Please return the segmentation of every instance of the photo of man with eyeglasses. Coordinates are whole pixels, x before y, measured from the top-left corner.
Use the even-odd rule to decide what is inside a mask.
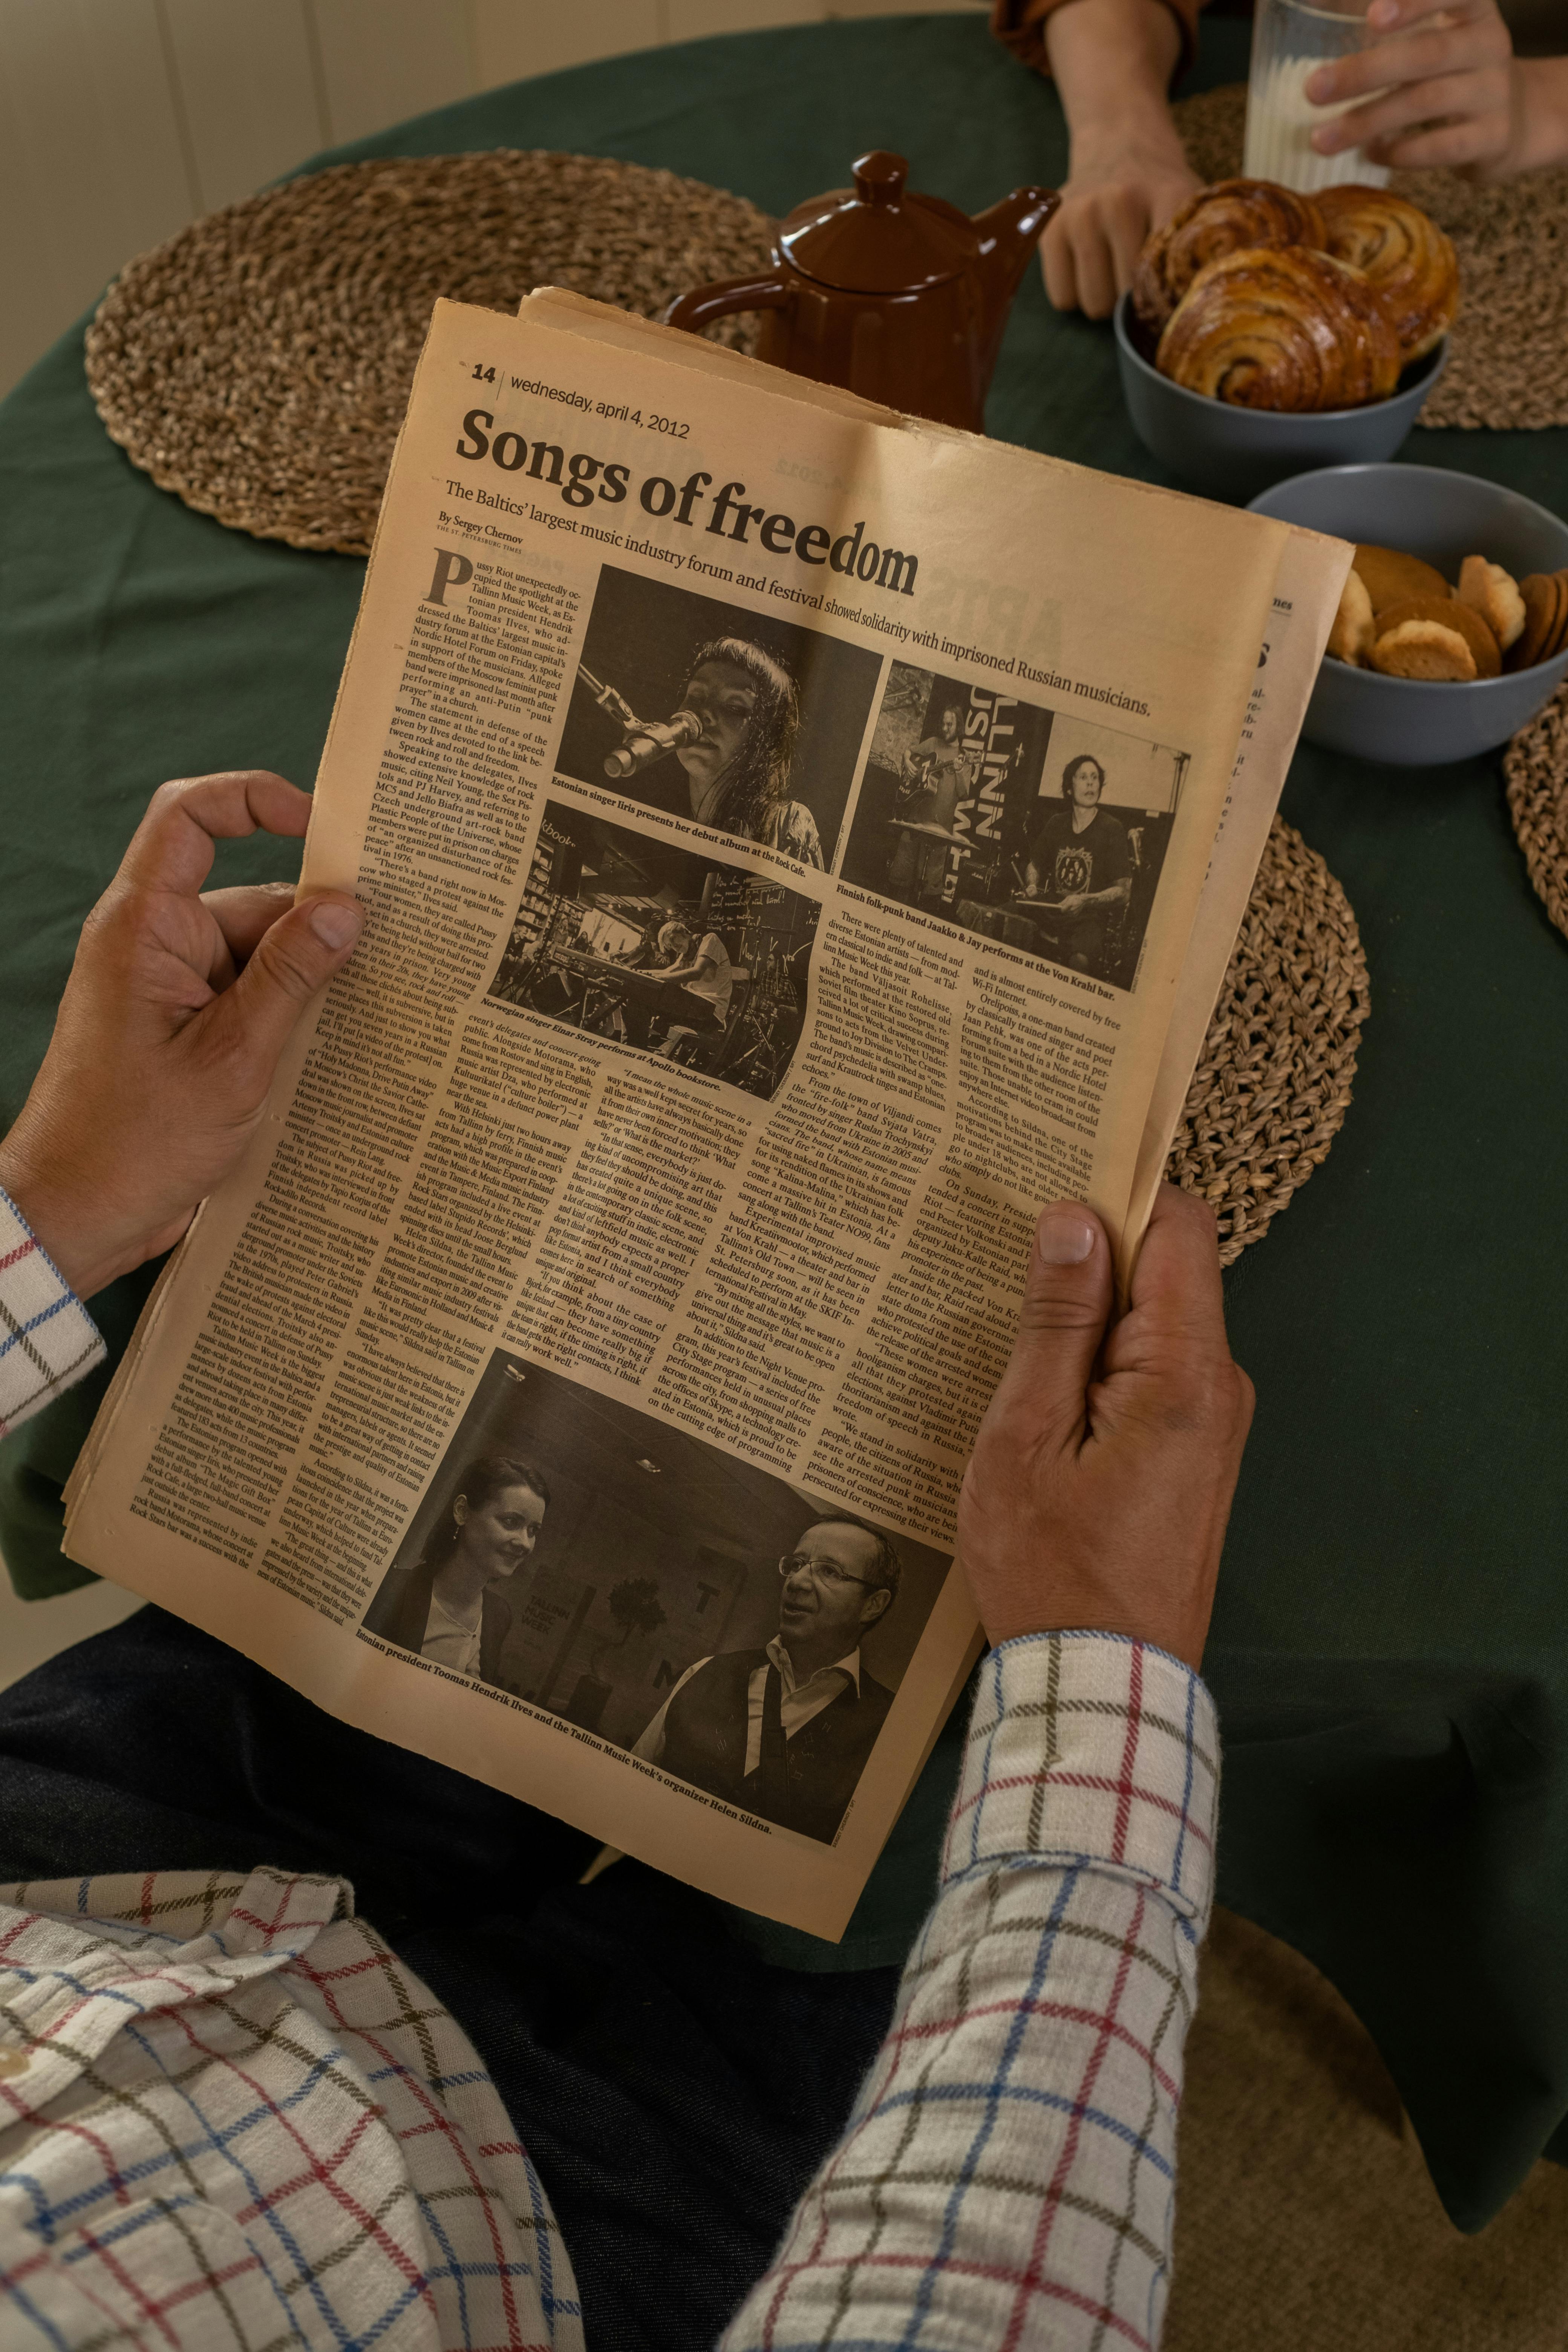
[[[863,1669],[859,1643],[896,1601],[900,1574],[899,1557],[884,1534],[849,1515],[831,1514],[811,1522],[778,1565],[781,1581],[778,1633],[763,1648],[721,1653],[692,1664],[633,1747],[633,1754],[731,1804],[805,1835],[831,1843],[892,1703],[892,1693]]]

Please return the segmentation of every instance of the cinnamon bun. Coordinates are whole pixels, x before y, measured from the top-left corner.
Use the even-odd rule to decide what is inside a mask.
[[[1317,201],[1269,182],[1237,177],[1219,182],[1194,194],[1166,226],[1147,238],[1134,272],[1131,289],[1133,310],[1152,336],[1158,336],[1201,268],[1237,249],[1297,246],[1323,247],[1327,232]]]
[[[1301,412],[1348,407],[1387,397],[1395,389],[1401,364],[1397,333],[1379,295],[1364,274],[1319,250],[1294,247],[1241,248],[1206,265],[1194,278],[1162,333],[1154,362],[1161,373],[1185,389],[1242,407]]]
[[[1384,190],[1347,183],[1325,188],[1317,196],[1327,233],[1320,241],[1331,256],[1362,270],[1380,291],[1399,335],[1403,363],[1406,364],[1430,352],[1451,326],[1459,306],[1459,270],[1455,248],[1447,235],[1417,206]]]

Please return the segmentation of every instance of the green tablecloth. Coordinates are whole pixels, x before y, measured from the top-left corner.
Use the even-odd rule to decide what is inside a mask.
[[[1259,1391],[1206,1664],[1226,1735],[1221,1898],[1307,1952],[1339,1985],[1379,2039],[1454,2218],[1479,2225],[1552,2140],[1568,2156],[1568,1454],[1563,1420],[1568,1388],[1568,952],[1529,890],[1491,760],[1421,775],[1300,751],[1284,806],[1347,887],[1370,954],[1373,1003],[1352,1110],[1327,1165],[1227,1279],[1234,1343]],[[4,679],[6,927],[0,936],[0,1114],[12,1116],[40,1058],[77,930],[150,791],[165,776],[258,762],[311,780],[360,589],[361,565],[258,543],[190,513],[132,469],[96,421],[74,331],[26,379],[0,417],[0,658]],[[329,159],[531,144],[630,157],[738,190],[773,212],[845,178],[848,158],[874,143],[908,152],[915,182],[976,210],[1021,180],[1059,178],[1066,147],[1055,94],[1013,64],[973,16],[877,20],[714,40],[519,85],[427,117]],[[1108,329],[1052,315],[1031,272],[1012,320],[989,415],[996,435],[1122,473],[1161,478],[1125,424]],[[97,1403],[98,1382],[68,1398],[0,1450],[0,1543],[21,1591],[40,1595],[79,1580],[58,1553],[58,1490]],[[863,1962],[904,1939],[924,1902],[946,1766],[938,1762],[844,1952]],[[1568,432],[1531,435],[1416,434],[1405,456],[1489,475],[1568,513]],[[1192,88],[1245,74],[1247,27],[1208,26]],[[221,871],[235,879],[287,872],[287,855],[263,841],[226,850]],[[124,1338],[145,1283],[122,1283],[95,1307],[112,1343]]]

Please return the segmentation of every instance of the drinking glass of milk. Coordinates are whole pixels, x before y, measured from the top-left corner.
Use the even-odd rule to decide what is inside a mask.
[[[1311,131],[1356,101],[1328,107],[1315,106],[1306,98],[1304,85],[1318,67],[1368,45],[1364,0],[1257,0],[1246,122],[1244,172],[1247,176],[1271,180],[1303,194],[1343,181],[1383,186],[1390,177],[1389,170],[1368,160],[1360,149],[1321,156],[1310,144]]]

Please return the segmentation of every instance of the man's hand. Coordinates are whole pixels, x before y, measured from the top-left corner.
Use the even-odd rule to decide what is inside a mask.
[[[1075,0],[1052,11],[1046,23],[1046,46],[1069,129],[1069,170],[1060,206],[1041,236],[1041,258],[1047,297],[1058,310],[1081,309],[1090,318],[1106,318],[1129,285],[1142,247],[1152,229],[1163,226],[1201,184],[1188,165],[1166,101],[1165,90],[1181,48],[1175,21],[1162,0]]]
[[[1168,1184],[1160,1192],[1136,1267],[1129,1311],[1107,1330],[1113,1296],[1110,1255],[1102,1226],[1088,1208],[1054,1206],[1040,1217],[1015,1350],[978,1434],[958,1505],[958,1550],[991,1642],[1046,1630],[1098,1629],[1138,1637],[1199,1667],[1229,1508],[1253,1409],[1253,1385],[1232,1360],[1226,1335],[1213,1215],[1206,1208]]]
[[[115,879],[86,920],[47,1054],[19,1118],[0,1146],[0,1181],[77,1295],[86,1297],[179,1240],[199,1202],[226,1175],[259,1124],[278,1059],[306,1003],[346,961],[362,927],[359,907],[344,894],[322,894],[295,907],[289,884],[202,892],[217,841],[264,831],[300,838],[309,824],[310,797],[272,773],[240,772],[163,785],[132,839]]]
[[[1313,149],[1326,156],[1359,147],[1376,163],[1400,168],[1452,167],[1481,179],[1523,169],[1521,83],[1512,59],[1511,40],[1494,0],[1372,0],[1366,19],[1373,45],[1318,69],[1306,82],[1306,96],[1316,106],[1363,100],[1311,133]]]

